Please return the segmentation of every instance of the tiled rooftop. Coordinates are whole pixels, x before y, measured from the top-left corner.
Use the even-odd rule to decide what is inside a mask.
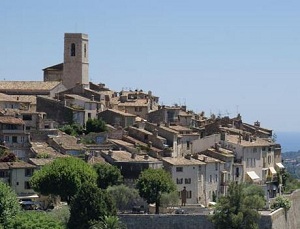
[[[117,162],[159,162],[159,160],[155,158],[153,158],[149,156],[147,160],[144,155],[135,155],[135,158],[132,158],[132,154],[126,151],[113,151],[112,155],[111,156],[112,159]],[[101,152],[109,157],[109,151],[103,151]]]
[[[236,135],[227,135],[226,138],[226,140],[230,143],[238,144],[243,146],[245,147],[262,146],[260,147],[267,146],[271,146],[275,144],[275,143],[267,141],[267,140],[260,138],[256,138],[256,140],[250,141],[251,140],[247,141],[242,139],[240,143],[239,144],[239,140],[240,136]]]
[[[178,166],[182,166],[197,165],[204,165],[205,163],[199,160],[193,159],[195,158],[188,159],[181,157],[183,158],[177,158],[166,157],[162,158],[162,160],[172,165]]]
[[[36,91],[34,90],[41,91],[48,91],[54,88],[60,84],[62,83],[58,81],[51,81],[47,82],[39,81],[0,81],[0,90],[3,91],[17,90],[18,91]]]
[[[0,116],[0,123],[5,124],[11,124],[24,125],[24,121],[21,119],[13,117],[7,116]]]

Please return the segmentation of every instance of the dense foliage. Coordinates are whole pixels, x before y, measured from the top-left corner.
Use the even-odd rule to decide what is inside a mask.
[[[45,195],[53,194],[54,195],[59,195],[61,198],[69,203],[71,199],[71,197],[75,195],[83,183],[95,183],[97,177],[96,173],[91,166],[80,159],[72,157],[65,158],[60,158],[56,159],[50,164],[46,165],[40,170],[35,172],[30,182],[32,187],[35,191]]]
[[[259,189],[246,187],[244,184],[237,184],[233,181],[229,186],[227,195],[219,199],[216,206],[214,213],[211,219],[214,224],[216,229],[258,229],[258,221],[260,216],[257,210],[261,208],[265,205],[265,199],[261,196],[261,192]]]
[[[131,188],[122,184],[122,185],[115,186],[111,186],[107,188],[107,192],[111,195],[115,203],[118,210],[120,211],[131,210],[134,205],[138,205],[137,204],[142,202],[142,198],[140,197],[137,189]]]
[[[107,131],[107,127],[105,122],[101,119],[88,119],[88,121],[86,123],[86,134],[90,133],[91,132],[97,132],[95,133]]]
[[[83,127],[81,125],[74,123],[70,125],[68,125],[70,124],[66,125],[63,126],[59,129],[69,135],[76,136],[82,135],[84,131]]]
[[[18,202],[17,197],[14,191],[8,186],[5,183],[1,182],[0,183],[0,224],[6,225],[5,224],[9,221],[7,220],[12,219],[19,213],[20,209],[20,205]]]
[[[136,186],[139,191],[140,196],[146,199],[149,204],[151,204],[155,203],[156,205],[156,214],[159,214],[159,209],[161,197],[163,193],[169,193],[176,190],[176,187],[171,177],[167,172],[162,169],[150,169],[152,168],[145,170],[141,173]]]
[[[288,211],[290,209],[291,205],[291,201],[287,198],[283,196],[280,196],[276,197],[274,202],[271,207],[271,208],[275,209],[284,208],[285,211]]]
[[[95,221],[99,221],[105,216],[116,215],[116,211],[115,206],[109,194],[104,190],[99,189],[95,184],[89,183],[84,183],[79,190],[72,200],[70,206],[70,218],[67,226],[71,229],[86,229],[93,225]]]
[[[101,221],[96,222],[88,229],[126,229],[126,226],[121,222],[117,216],[104,216],[101,220]]]
[[[5,227],[7,229],[58,229],[65,229],[65,225],[49,216],[48,214],[44,212],[30,211],[25,211],[20,213],[16,216],[17,217],[12,218]]]
[[[122,183],[123,178],[119,169],[115,166],[113,166],[109,164],[101,163],[99,163],[94,165],[94,168],[98,176],[97,179],[97,184],[99,188],[105,189],[109,186],[118,185]]]

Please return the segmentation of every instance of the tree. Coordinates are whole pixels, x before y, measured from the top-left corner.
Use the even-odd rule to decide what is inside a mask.
[[[8,221],[9,219],[13,218],[19,213],[20,209],[20,205],[18,202],[17,197],[15,193],[9,186],[4,183],[0,181],[0,224],[4,224],[5,225]]]
[[[123,211],[129,209],[130,209],[139,202],[142,202],[142,198],[140,197],[137,189],[131,188],[122,184],[122,185],[115,186],[111,186],[107,188],[107,192],[111,195],[115,203],[118,210]]]
[[[8,224],[4,228],[11,229],[41,229],[39,228],[48,229],[64,229],[65,227],[62,223],[52,218],[51,216],[44,212],[28,211],[24,211],[19,214],[14,218],[9,220]]]
[[[71,229],[85,229],[90,227],[96,221],[100,221],[101,217],[108,216],[116,215],[116,211],[115,206],[109,194],[104,190],[99,189],[95,184],[89,183],[85,183],[79,190],[72,200],[70,206],[70,218],[67,226]]]
[[[164,193],[162,194],[160,202],[161,206],[165,207],[172,206],[178,206],[179,202],[179,198],[178,193],[177,191],[175,191],[168,193]]]
[[[90,183],[95,183],[97,175],[91,166],[80,159],[72,157],[68,157],[66,158],[60,158],[56,159],[50,164],[46,165],[40,170],[35,172],[32,177],[30,182],[32,187],[35,191],[40,193],[44,195],[50,195],[48,194],[58,195],[64,200],[70,203],[71,197],[75,195],[79,189],[82,184],[87,182]]]
[[[90,133],[91,132],[95,132],[97,133],[107,131],[107,127],[105,122],[101,119],[88,119],[88,121],[86,123],[86,134]]]
[[[83,127],[80,125],[76,123],[74,123],[70,125],[70,124],[65,125],[60,128],[60,130],[64,132],[69,135],[75,136],[82,135],[83,131]]]
[[[104,216],[104,218],[100,221],[94,223],[89,229],[126,229],[126,226],[121,222],[117,216]]]
[[[217,229],[254,229],[258,228],[258,220],[260,216],[257,210],[261,208],[266,204],[264,198],[260,194],[260,190],[253,188],[245,188],[245,184],[239,184],[232,182],[229,186],[227,196],[221,197],[217,203],[214,214],[211,219]]]
[[[97,184],[99,188],[105,189],[109,186],[118,185],[122,183],[123,178],[119,169],[115,166],[113,166],[109,164],[102,163],[98,163],[94,165],[94,168],[98,176],[97,179]]]
[[[151,169],[144,170],[139,177],[137,183],[137,188],[139,191],[140,196],[147,200],[147,204],[151,204],[155,203],[156,205],[156,214],[160,214],[159,213],[160,200],[163,193],[169,193],[176,190],[176,187],[170,176],[167,172],[162,169],[153,169],[149,168]]]
[[[275,209],[275,210],[280,208],[284,208],[285,211],[288,211],[290,209],[291,205],[291,201],[286,197],[282,196],[279,196],[275,198],[275,200],[272,205],[271,208]]]

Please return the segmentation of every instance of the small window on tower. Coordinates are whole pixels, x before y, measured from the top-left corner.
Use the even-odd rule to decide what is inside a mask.
[[[86,50],[87,52],[86,48],[86,44],[84,44],[84,56],[86,59]]]
[[[71,46],[71,56],[75,56],[75,43],[72,43]]]

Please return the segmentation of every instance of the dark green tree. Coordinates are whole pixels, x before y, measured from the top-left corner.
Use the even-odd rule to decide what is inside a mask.
[[[159,210],[161,197],[163,193],[169,193],[176,190],[176,187],[169,173],[168,173],[162,169],[150,169],[152,168],[145,170],[140,174],[136,186],[139,191],[140,196],[146,199],[147,203],[150,204],[156,203],[156,214],[159,214]]]
[[[101,220],[101,221],[96,222],[88,229],[126,229],[126,226],[121,222],[117,216],[104,216]]]
[[[20,213],[15,217],[9,220],[8,224],[4,227],[7,229],[41,229],[39,228],[46,229],[65,229],[65,225],[63,223],[56,220],[51,217],[51,216],[44,212],[30,211],[25,211]]]
[[[245,184],[239,184],[232,182],[229,186],[228,193],[226,196],[219,198],[215,209],[214,214],[211,219],[214,224],[216,229],[258,229],[258,221],[260,216],[257,210],[261,208],[265,205],[265,200],[261,195],[259,190],[254,188],[245,188]]]
[[[123,178],[119,169],[115,166],[109,164],[103,163],[98,163],[94,165],[94,168],[98,176],[97,179],[97,184],[99,188],[105,189],[109,186],[118,185],[122,183]]]
[[[4,183],[0,181],[0,224],[1,224],[5,225],[8,221],[8,220],[13,218],[19,213],[20,209],[20,205],[18,202],[17,197],[15,193],[9,186]]]
[[[88,119],[88,121],[86,123],[86,134],[90,133],[91,132],[95,132],[97,133],[107,131],[107,127],[105,122],[101,119]]]
[[[32,187],[35,191],[40,193],[44,195],[50,195],[48,194],[58,195],[64,200],[70,203],[71,197],[75,195],[83,183],[95,183],[97,175],[93,168],[88,164],[82,160],[77,158],[71,157],[67,157],[65,158],[60,158],[56,159],[50,164],[46,165],[40,170],[35,172],[30,182]]]
[[[79,190],[72,200],[70,206],[70,218],[68,224],[68,228],[73,229],[86,229],[92,226],[96,221],[100,221],[105,216],[109,216],[116,215],[116,211],[115,206],[110,195],[106,191],[99,188],[94,184],[90,183],[85,183]]]
[[[123,185],[114,186],[110,186],[107,188],[107,192],[111,195],[115,203],[118,210],[123,211],[130,209],[139,202],[141,202],[143,201],[141,197],[140,197],[137,189],[133,188],[131,188],[122,184]]]

